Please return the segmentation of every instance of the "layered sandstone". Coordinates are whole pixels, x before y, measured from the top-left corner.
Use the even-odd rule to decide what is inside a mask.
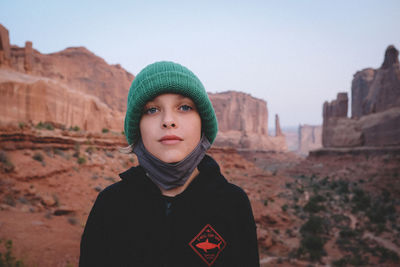
[[[102,59],[83,47],[78,47],[68,48],[60,52],[48,54],[42,54],[37,51],[32,49],[32,43],[27,42],[25,48],[20,48],[13,46],[11,50],[12,65],[13,69],[23,72],[31,73],[36,76],[49,78],[54,80],[76,90],[96,97],[110,108],[122,112],[126,109],[126,96],[134,76],[125,70],[119,65],[109,65]]]
[[[111,109],[96,97],[74,90],[69,87],[49,79],[43,79],[29,75],[23,75],[12,70],[0,69],[0,121],[7,123],[15,121],[19,122],[30,121],[36,123],[41,122],[55,122],[67,126],[78,126],[84,130],[98,132],[105,128],[121,131],[123,123],[123,113],[116,110]]]
[[[68,48],[60,52],[49,54],[42,54],[32,48],[32,42],[26,42],[25,47],[21,48],[10,44],[7,30],[0,24],[0,121],[5,123],[15,121],[20,122],[29,121],[35,123],[46,121],[60,124],[67,127],[77,126],[84,130],[98,132],[105,128],[120,132],[123,128],[123,114],[126,109],[126,98],[129,88],[134,76],[125,70],[119,65],[109,65],[101,58],[95,55],[84,47]]]
[[[352,111],[351,118],[347,118],[348,100],[347,93],[339,93],[337,99],[329,103],[325,101],[323,109],[323,136],[322,141],[324,147],[354,147],[369,146],[376,147],[400,145],[400,66],[398,58],[398,50],[393,46],[389,46],[386,51],[384,61],[382,65],[379,69],[374,69],[368,68],[356,73],[352,82]]]
[[[1,44],[0,49],[0,122],[20,122],[29,121],[35,123],[46,121],[60,124],[67,127],[77,126],[86,131],[97,132],[105,128],[120,132],[123,128],[123,121],[129,88],[134,76],[125,70],[119,65],[109,65],[102,59],[83,47],[68,48],[57,53],[43,54],[34,49],[31,42],[26,42],[24,48],[10,45],[7,28],[0,27]],[[283,151],[287,149],[285,138],[280,128],[279,117],[276,117],[276,137],[268,136],[268,113],[267,106],[264,100],[254,98],[247,94],[234,91],[209,95],[214,106],[219,123],[219,132],[215,145],[221,146],[235,147],[241,149],[272,150]]]
[[[298,153],[302,155],[306,155],[312,150],[318,149],[322,147],[322,126],[306,125],[300,125],[298,129]]]
[[[268,113],[267,104],[264,100],[255,98],[248,94],[231,91],[220,93],[209,93],[209,96],[215,110],[219,124],[219,132],[215,141],[215,146],[220,146],[235,147],[241,149],[264,150],[286,151],[287,149],[285,138],[283,134],[273,137],[268,135]]]

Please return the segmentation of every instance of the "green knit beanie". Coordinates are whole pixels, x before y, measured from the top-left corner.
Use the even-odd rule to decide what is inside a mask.
[[[195,104],[201,118],[202,127],[202,131],[212,145],[217,134],[218,126],[216,115],[211,102],[208,97],[207,93],[199,79],[187,68],[177,63],[163,61],[151,64],[145,67],[135,78],[129,90],[127,105],[127,110],[124,123],[124,131],[129,145],[134,144],[140,136],[140,132],[139,125],[143,110],[146,103],[161,94],[168,93],[180,94],[190,98]]]

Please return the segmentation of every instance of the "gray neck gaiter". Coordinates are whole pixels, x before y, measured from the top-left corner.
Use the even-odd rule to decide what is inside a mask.
[[[165,190],[169,190],[175,188],[184,184],[203,158],[206,152],[211,145],[207,138],[203,134],[198,145],[194,149],[194,150],[181,161],[176,163],[166,163],[157,158],[147,151],[140,137],[137,144],[133,147],[133,152],[137,155],[139,163],[145,170],[148,176],[156,185]]]

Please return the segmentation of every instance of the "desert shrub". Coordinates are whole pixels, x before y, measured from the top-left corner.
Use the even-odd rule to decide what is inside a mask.
[[[391,261],[397,263],[399,262],[399,257],[397,253],[391,250],[384,248],[386,247],[379,246],[375,248],[375,249],[378,253],[380,256],[380,262],[382,263],[387,261]]]
[[[357,213],[359,211],[365,211],[370,207],[371,203],[371,201],[370,196],[361,189],[355,189],[354,191],[354,195],[352,199],[352,201],[354,204],[352,211],[353,213]]]
[[[307,204],[303,207],[304,211],[312,213],[317,213],[317,212],[325,210],[325,206],[319,205],[320,202],[322,202],[326,201],[326,198],[320,195],[316,195],[312,197],[311,197]]]
[[[45,123],[39,122],[35,127],[35,128],[40,129],[54,130],[54,126],[49,122],[43,122]]]
[[[349,228],[346,228],[342,230],[339,233],[340,237],[343,238],[356,238],[354,237],[358,236],[358,232]]]
[[[108,133],[109,131],[109,129],[105,128],[103,128],[102,131],[102,133]]]
[[[325,224],[323,218],[318,216],[310,216],[310,217],[306,223],[301,226],[300,231],[303,234],[320,234],[325,232],[326,230]]]
[[[303,210],[307,212],[313,213],[317,213],[317,212],[326,210],[325,206],[321,205],[320,205],[316,202],[309,201],[304,207]]]
[[[303,194],[304,193],[304,189],[301,187],[297,187],[296,189],[298,193]]]
[[[336,190],[338,194],[345,194],[349,193],[349,184],[348,182],[343,180],[339,180],[336,184],[337,186]]]
[[[9,193],[5,195],[3,200],[5,204],[15,207],[16,205],[16,203],[14,195],[13,195],[10,193]]]
[[[6,172],[10,172],[14,171],[15,167],[14,165],[9,158],[6,152],[4,151],[0,151],[0,162],[2,166],[2,168],[0,168]]]
[[[20,129],[21,129],[25,128],[26,124],[23,122],[19,122],[18,125]]]
[[[4,241],[0,239],[0,243],[4,242],[4,247],[5,251],[3,252],[0,251],[0,266],[3,267],[23,267],[24,265],[23,261],[21,260],[17,260],[15,256],[13,256],[12,247],[12,240],[10,240]]]
[[[65,153],[60,149],[56,148],[54,150],[53,148],[53,153],[56,155],[58,155],[62,157],[65,157]]]
[[[281,208],[282,210],[282,211],[286,212],[288,210],[288,206],[289,205],[285,204],[284,205],[283,204]]]
[[[95,150],[96,149],[91,146],[90,146],[88,147],[87,147],[85,151],[89,154],[92,154]]]
[[[45,146],[44,151],[48,157],[54,157],[54,155],[52,149],[50,147],[46,147]]]
[[[80,131],[80,127],[78,126],[69,126],[71,127],[67,130],[72,131],[76,131],[76,132]]]
[[[110,158],[114,158],[114,155],[111,153],[113,152],[105,151],[105,155]]]
[[[324,249],[325,240],[319,236],[311,234],[308,234],[304,236],[300,243],[300,246],[297,251],[297,257],[302,257],[300,256],[307,255],[309,259],[309,260],[314,261],[321,260],[319,259],[323,256],[327,254],[326,253]]]
[[[263,206],[268,206],[268,199],[265,199],[263,203],[265,205]]]
[[[73,157],[79,158],[80,154],[80,145],[77,141],[77,144],[76,142],[74,146],[74,150],[75,152],[73,153]]]
[[[42,162],[44,161],[44,157],[43,156],[40,152],[36,152],[32,157],[33,159],[37,161]]]
[[[342,258],[338,260],[332,262],[332,265],[336,267],[342,267],[350,265],[357,266],[363,266],[368,265],[369,261],[368,257],[363,257],[358,254],[350,256],[351,255],[349,255]]]
[[[77,163],[81,165],[81,164],[85,164],[86,162],[86,158],[84,157],[79,157],[78,156]]]

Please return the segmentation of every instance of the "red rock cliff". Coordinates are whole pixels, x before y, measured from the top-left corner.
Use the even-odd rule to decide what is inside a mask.
[[[400,66],[398,58],[398,50],[393,46],[389,46],[386,51],[384,61],[382,65],[379,69],[374,69],[368,68],[356,73],[352,83],[352,114],[351,118],[347,118],[347,108],[348,102],[347,93],[339,93],[337,99],[329,103],[325,101],[323,111],[323,134],[322,141],[324,147],[330,147],[389,146],[395,146],[400,145]]]
[[[16,122],[29,121],[36,123],[43,121],[48,121],[70,126],[78,126],[85,130],[100,131],[104,128],[112,129],[119,132],[123,129],[123,120],[126,107],[126,98],[129,88],[134,76],[117,65],[109,65],[102,59],[83,47],[68,48],[60,52],[49,54],[42,54],[32,48],[32,42],[26,42],[25,47],[21,48],[9,44],[8,31],[0,24],[0,118],[1,122],[18,121]]]
[[[213,104],[218,119],[219,127],[219,131],[215,143],[216,146],[222,146],[235,147],[241,149],[263,150],[286,151],[287,147],[284,135],[279,131],[280,135],[273,137],[268,135],[268,115],[267,104],[264,100],[255,98],[248,94],[233,91],[223,92],[224,93],[209,94],[210,99]]]

